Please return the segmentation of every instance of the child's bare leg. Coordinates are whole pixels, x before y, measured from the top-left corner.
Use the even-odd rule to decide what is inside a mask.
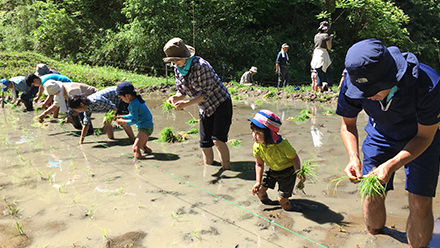
[[[279,197],[279,199],[278,199],[280,204],[284,210],[291,210],[292,208],[292,207],[288,198],[285,198]]]
[[[135,138],[134,133],[131,127],[131,126],[128,125],[124,123],[124,124],[121,125],[121,126],[124,130],[128,136],[131,141],[132,142],[134,143],[135,142]]]
[[[257,194],[258,198],[262,201],[270,201],[269,196],[268,198],[267,192],[268,188],[267,187],[263,187],[264,186],[260,187],[260,188]]]
[[[148,135],[144,132],[139,130],[139,132],[136,138],[133,146],[134,158],[138,159],[142,158],[141,149],[145,149],[148,138]]]
[[[103,128],[103,132],[106,133],[109,139],[114,139],[114,135],[113,128],[111,124],[111,123],[106,124],[108,123],[104,124]]]
[[[206,165],[212,165],[213,163],[214,156],[212,147],[207,147],[209,148],[202,148],[202,151],[204,163]]]

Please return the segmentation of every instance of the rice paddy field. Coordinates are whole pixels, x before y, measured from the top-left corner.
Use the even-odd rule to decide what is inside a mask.
[[[348,157],[339,135],[340,118],[333,113],[334,106],[329,105],[266,103],[244,100],[234,103],[233,122],[230,133],[231,170],[222,172],[219,165],[203,165],[198,139],[197,109],[193,107],[183,112],[163,108],[164,98],[145,98],[154,118],[155,129],[148,143],[153,152],[142,160],[133,161],[130,141],[122,130],[115,130],[115,140],[107,140],[106,134],[88,135],[83,145],[79,145],[78,131],[69,124],[60,125],[57,120],[46,119],[42,126],[34,122],[35,112],[24,113],[7,104],[0,112],[0,247],[190,247],[406,247],[405,228],[408,211],[407,194],[404,188],[404,170],[398,171],[395,178],[395,190],[389,193],[386,204],[388,214],[386,234],[373,236],[366,232],[362,217],[361,202],[358,186],[346,180],[339,183],[336,192],[332,180],[343,176]],[[309,161],[314,164],[314,176],[305,182],[303,190],[296,190],[290,201],[299,208],[291,212],[283,211],[279,205],[264,205],[250,192],[256,178],[252,153],[253,142],[248,121],[259,109],[268,109],[278,114],[282,119],[281,135],[288,140],[297,151],[302,162]],[[173,143],[161,142],[161,131],[168,128],[185,138]],[[436,226],[431,247],[440,247],[440,226]],[[100,128],[105,114],[93,114],[93,127]],[[362,129],[368,119],[363,114],[358,121],[361,138],[366,137]],[[434,199],[434,218],[440,218],[439,199]],[[277,196],[276,190],[268,190],[269,197],[275,200]]]

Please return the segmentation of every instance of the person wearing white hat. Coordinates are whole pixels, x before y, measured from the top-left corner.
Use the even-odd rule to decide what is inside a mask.
[[[60,112],[68,114],[67,122],[71,121],[75,128],[82,129],[82,125],[79,122],[75,116],[71,116],[73,113],[68,112],[67,105],[67,101],[70,96],[77,95],[81,95],[88,96],[99,91],[94,87],[80,83],[64,83],[57,81],[53,80],[49,80],[45,82],[43,87],[48,96],[54,96],[54,100],[51,106],[38,116],[40,122],[43,122],[45,117],[49,114],[55,112],[59,109]],[[70,117],[74,117],[72,121]]]
[[[257,67],[253,66],[251,68],[242,75],[240,80],[240,84],[249,85],[247,86],[255,85],[256,83],[253,78],[253,75],[257,73]]]
[[[276,72],[278,75],[278,83],[277,87],[279,88],[282,82],[284,88],[288,82],[288,67],[289,57],[287,53],[289,48],[289,44],[285,43],[281,45],[281,49],[277,56],[276,63]]]

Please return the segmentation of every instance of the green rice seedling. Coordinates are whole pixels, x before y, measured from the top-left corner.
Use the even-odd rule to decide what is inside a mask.
[[[259,99],[255,101],[255,104],[257,105],[261,105],[265,102],[263,100]]]
[[[324,115],[331,115],[335,114],[335,111],[333,110],[327,110],[321,113]]]
[[[113,110],[108,111],[107,113],[105,113],[103,121],[103,124],[110,124],[113,120],[115,117],[115,111]]]
[[[278,96],[276,92],[275,91],[271,91],[267,93],[264,95],[264,98],[276,98]]]
[[[64,120],[66,119],[62,119],[58,121],[60,127],[63,127],[66,121]]]
[[[36,106],[38,107],[35,107],[34,111],[37,112],[41,110],[42,109],[41,106]]]
[[[198,123],[199,121],[200,120],[192,119],[186,122],[188,125],[194,125]]]
[[[11,204],[12,205],[8,205],[9,215],[14,216],[16,216],[18,214],[19,210],[18,208],[13,208],[15,207]]]
[[[101,128],[95,128],[94,131],[94,136],[99,136],[103,133],[102,132]]]
[[[64,184],[60,184],[58,188],[59,193],[63,193],[64,191]]]
[[[87,217],[93,218],[94,212],[95,214],[94,205],[92,205],[87,211],[85,214],[86,218]]]
[[[107,233],[106,229],[105,229],[101,227],[98,228],[100,229],[104,240],[108,240]]]
[[[242,141],[235,139],[231,139],[230,142],[231,146],[235,146],[233,147],[237,146],[241,146],[242,145]]]
[[[169,143],[174,142],[175,138],[175,134],[171,127],[165,127],[160,133],[161,137],[159,139],[160,142],[167,142]]]
[[[16,228],[19,234],[21,235],[25,235],[25,234],[22,228],[20,223],[17,221],[16,222]]]
[[[243,96],[239,95],[235,95],[235,97],[234,95],[232,99],[235,100],[240,101],[238,100],[243,100]]]
[[[378,179],[377,175],[371,175],[361,179],[360,186],[359,184],[358,190],[360,193],[363,201],[366,197],[373,199],[378,196],[380,197],[385,195],[386,191],[386,186],[385,186],[381,184],[379,179]]]
[[[47,179],[51,185],[52,183],[53,185],[53,177],[52,173],[48,173]]]
[[[199,133],[199,129],[195,128],[190,129],[187,133],[190,134],[198,134]]]
[[[171,104],[167,102],[164,102],[162,105],[162,109],[164,112],[168,112],[175,109],[175,105]]]
[[[312,160],[306,160],[301,167],[301,168],[296,171],[297,176],[301,178],[305,178],[307,180],[313,181],[313,180],[316,176],[315,168],[319,166],[316,164],[312,164]],[[303,190],[304,188],[304,183],[300,181],[297,185],[296,188],[300,190]]]
[[[231,95],[236,94],[238,92],[237,88],[229,87],[228,90]]]
[[[359,184],[358,191],[361,195],[363,201],[366,197],[373,199],[378,196],[380,197],[385,195],[386,191],[386,184],[385,186],[381,184],[379,179],[378,179],[377,175],[371,175],[369,176],[358,179]],[[336,182],[334,190],[334,194],[336,193],[337,187],[342,181],[350,178],[347,176],[342,176],[344,177],[337,178],[330,181],[330,183],[332,183]]]
[[[196,238],[201,241],[202,239],[201,235],[197,229],[196,228],[193,232],[195,238]]]

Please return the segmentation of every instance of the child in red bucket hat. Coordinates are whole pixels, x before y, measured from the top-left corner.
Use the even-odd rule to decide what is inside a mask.
[[[295,150],[286,139],[283,139],[278,133],[282,124],[279,117],[269,110],[260,110],[252,119],[248,119],[251,123],[252,136],[255,142],[253,146],[253,153],[256,163],[256,183],[252,189],[252,193],[257,195],[263,204],[272,205],[272,202],[269,198],[266,192],[269,188],[274,189],[276,183],[278,183],[278,191],[279,195],[278,200],[284,210],[293,210],[292,205],[288,199],[292,194],[296,179],[296,171],[301,168],[300,160]],[[269,168],[263,175],[264,167],[265,163]],[[304,183],[305,178],[298,178]]]

